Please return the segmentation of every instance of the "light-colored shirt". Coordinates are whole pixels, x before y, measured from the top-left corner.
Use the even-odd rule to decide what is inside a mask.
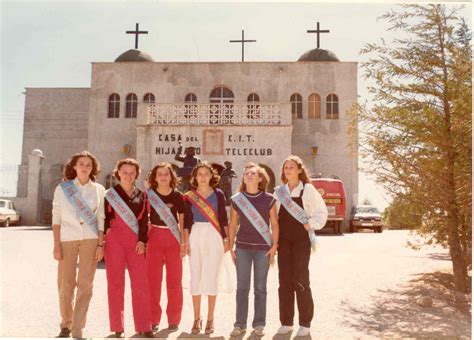
[[[304,191],[302,197],[303,207],[308,219],[308,222],[311,228],[317,230],[321,229],[325,226],[327,219],[328,215],[328,211],[325,203],[323,199],[319,193],[316,189],[311,183],[307,183],[304,187]],[[302,189],[303,189],[303,184],[300,180],[298,184],[291,192],[290,195],[292,197],[299,197]],[[278,200],[276,193],[273,194],[276,200],[277,213],[279,211],[281,204]],[[288,184],[284,185],[288,193],[290,192]]]
[[[53,225],[60,225],[60,242],[98,238],[98,233],[94,227],[85,222],[76,209],[67,198],[59,184],[55,190],[53,199],[52,220]],[[104,231],[104,221],[105,217],[104,208],[104,202],[105,188],[101,185],[90,180],[83,186],[77,178],[73,181],[76,186],[83,199],[86,203],[97,216],[98,228],[100,231]]]

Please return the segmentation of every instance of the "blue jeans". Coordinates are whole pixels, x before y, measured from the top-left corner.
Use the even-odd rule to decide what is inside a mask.
[[[233,327],[239,327],[244,329],[247,327],[248,305],[252,264],[254,265],[254,318],[252,324],[253,328],[260,326],[264,327],[266,318],[266,305],[267,291],[266,286],[269,267],[269,258],[265,255],[267,251],[263,250],[255,250],[241,249],[237,248],[235,252],[236,254],[237,284],[236,307],[236,321]]]

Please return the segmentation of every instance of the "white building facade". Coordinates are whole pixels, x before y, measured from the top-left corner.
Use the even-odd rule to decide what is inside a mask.
[[[33,149],[41,149],[44,157],[41,173],[38,222],[49,222],[53,189],[60,182],[63,164],[75,153],[86,149],[96,155],[100,162],[102,170],[98,181],[108,187],[111,183],[111,174],[118,159],[126,157],[136,158],[142,166],[141,185],[150,169],[157,163],[166,161],[181,166],[174,158],[179,143],[197,148],[197,157],[214,164],[221,170],[225,161],[231,161],[239,177],[233,180],[233,187],[237,188],[244,164],[251,161],[263,165],[270,174],[272,185],[279,185],[281,163],[290,153],[300,156],[311,174],[321,173],[323,177],[338,176],[345,184],[349,208],[358,202],[358,157],[356,143],[357,134],[349,134],[352,118],[347,113],[357,101],[357,62],[341,62],[328,51],[317,49],[307,53],[295,62],[156,62],[139,50],[130,50],[119,56],[115,62],[92,62],[91,88],[26,88],[23,152],[17,195],[25,196],[28,189],[27,177],[28,157]]]

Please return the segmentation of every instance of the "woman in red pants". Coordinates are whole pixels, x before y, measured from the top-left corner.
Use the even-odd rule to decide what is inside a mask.
[[[168,331],[176,331],[180,322],[183,303],[182,280],[182,258],[185,254],[184,243],[182,235],[184,216],[184,202],[182,196],[176,189],[177,178],[170,163],[161,163],[153,168],[148,178],[150,188],[147,192],[151,225],[149,230],[146,257],[147,270],[151,301],[152,331],[158,331],[162,310],[160,304],[163,273],[163,265],[166,266],[166,278],[167,298],[168,302],[166,311],[169,325]]]
[[[114,173],[120,183],[107,191],[105,197],[105,224],[104,228],[106,233],[105,244],[105,252],[108,293],[110,328],[114,333],[112,337],[124,337],[124,304],[125,268],[128,269],[131,283],[133,311],[135,330],[146,337],[152,337],[149,293],[146,273],[145,252],[148,224],[145,194],[134,185],[141,168],[136,160],[128,158],[118,161]]]

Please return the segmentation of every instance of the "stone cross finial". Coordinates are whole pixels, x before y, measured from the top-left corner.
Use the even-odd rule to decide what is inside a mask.
[[[256,42],[256,40],[245,40],[244,37],[244,30],[242,30],[242,39],[240,40],[230,40],[229,42],[233,43],[236,42],[240,42],[242,45],[242,62],[244,62],[244,44],[247,42]]]
[[[135,34],[135,49],[138,49],[138,38],[139,34],[148,34],[148,31],[139,31],[139,23],[136,23],[136,30],[134,31],[126,31],[126,34]]]
[[[320,30],[320,24],[321,23],[317,22],[317,29],[315,30],[307,30],[307,33],[316,33],[317,35],[317,48],[321,47],[320,46],[320,33],[328,33],[331,31],[327,30]]]

